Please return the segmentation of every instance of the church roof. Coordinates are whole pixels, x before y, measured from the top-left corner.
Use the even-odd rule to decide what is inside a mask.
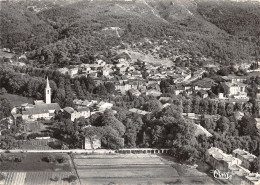
[[[59,110],[61,109],[58,103],[52,103],[50,104],[42,104],[34,105],[33,108],[25,110],[26,111],[22,111],[22,114],[25,115],[32,115],[36,114],[49,113],[49,111],[54,110]]]

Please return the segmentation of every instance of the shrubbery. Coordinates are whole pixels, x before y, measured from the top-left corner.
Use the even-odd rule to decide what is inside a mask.
[[[50,155],[43,157],[42,160],[43,161],[50,163],[58,162],[59,163],[63,163],[67,160],[65,156],[61,155],[57,156],[50,154]]]

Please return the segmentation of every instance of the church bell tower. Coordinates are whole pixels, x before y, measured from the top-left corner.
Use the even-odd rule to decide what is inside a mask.
[[[49,85],[49,81],[47,76],[47,82],[45,90],[45,103],[47,104],[51,104],[51,89]]]

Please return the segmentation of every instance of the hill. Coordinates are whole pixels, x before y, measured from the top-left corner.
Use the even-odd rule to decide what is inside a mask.
[[[51,31],[52,29],[49,25],[40,19],[39,18],[36,14],[27,9],[22,3],[8,2],[2,2],[4,1],[0,2],[1,8],[0,12],[1,22],[1,28],[0,26],[1,32],[1,45],[5,47],[12,48],[18,43],[22,41],[24,41],[32,37],[42,35],[40,34],[45,34]]]
[[[38,13],[27,9],[29,5],[21,2],[17,3],[6,2],[4,5],[6,10],[1,9],[1,16],[4,20],[5,28],[1,28],[3,33],[2,40],[3,46],[12,48],[17,47],[22,51],[28,51],[28,57],[35,61],[35,65],[45,65],[64,66],[72,64],[91,62],[94,58],[100,56],[105,57],[109,62],[113,57],[111,50],[120,47],[124,47],[124,43],[129,44],[131,46],[139,42],[144,38],[149,38],[156,45],[145,47],[148,52],[156,47],[161,47],[159,54],[161,58],[172,59],[177,54],[171,51],[178,50],[178,54],[183,55],[189,55],[192,59],[204,57],[211,58],[216,62],[224,64],[240,61],[240,62],[254,60],[255,50],[260,50],[259,33],[260,7],[251,2],[245,3],[240,2],[204,1],[174,0],[170,1],[166,0],[157,1],[153,0],[148,1],[142,0],[135,1],[83,1],[72,3],[63,3],[60,1],[55,2],[55,6],[49,6]],[[117,33],[110,28],[118,28]],[[14,27],[14,23],[18,25],[19,30]],[[11,43],[7,38],[14,38]],[[160,44],[166,39],[167,44]],[[144,50],[143,43],[139,49]],[[23,35],[17,39],[16,35]],[[11,16],[13,21],[9,21]]]

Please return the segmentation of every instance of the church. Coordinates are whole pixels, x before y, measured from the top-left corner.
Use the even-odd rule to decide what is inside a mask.
[[[51,103],[51,89],[49,83],[48,76],[45,90],[45,102],[42,100],[38,100],[34,101],[34,105],[26,103],[27,104],[22,104],[21,107],[20,112],[23,119],[23,120],[32,121],[39,119],[45,119],[49,120],[50,119],[55,115],[55,111],[59,111],[61,109],[58,103]]]

